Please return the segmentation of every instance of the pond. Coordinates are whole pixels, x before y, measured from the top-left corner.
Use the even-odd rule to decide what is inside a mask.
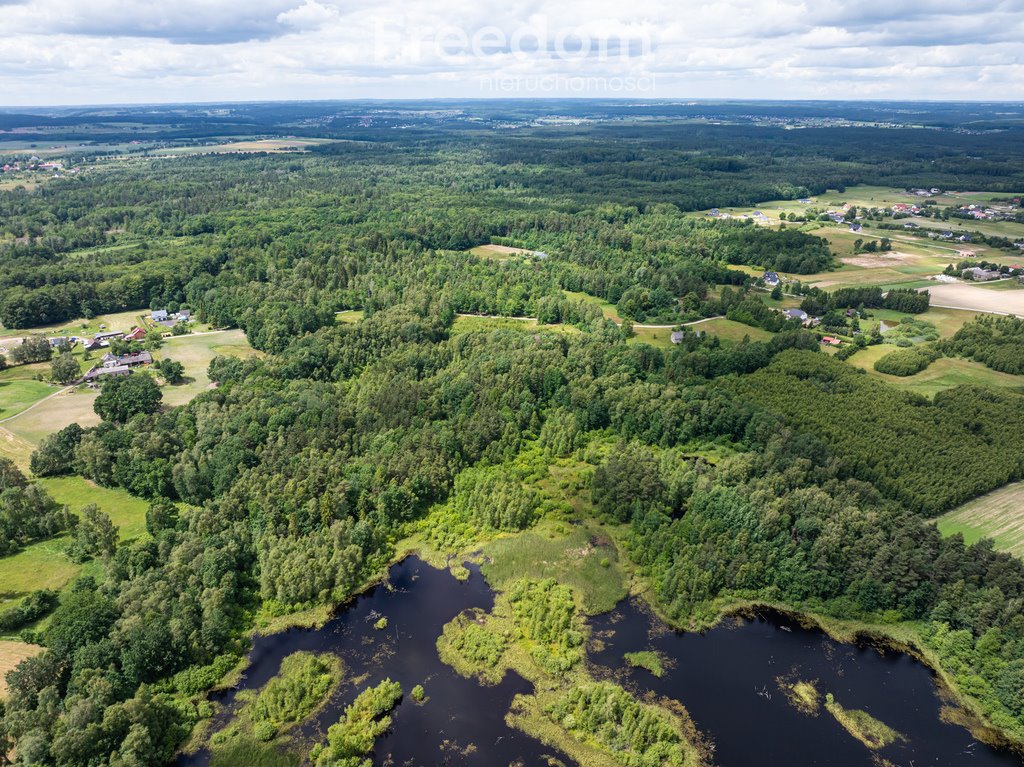
[[[964,728],[942,722],[933,674],[922,664],[905,654],[834,642],[819,631],[805,629],[778,615],[735,620],[703,634],[683,634],[668,630],[636,602],[624,601],[612,612],[589,620],[595,639],[589,655],[597,675],[612,676],[631,689],[677,699],[686,706],[700,731],[714,743],[714,763],[722,767],[748,767],[752,765],[828,765],[838,767],[874,767],[873,752],[853,738],[826,711],[812,717],[793,708],[775,681],[781,677],[815,680],[821,693],[832,692],[846,708],[863,709],[905,735],[907,740],[878,752],[896,765],[972,765],[991,767],[1023,764],[1020,758],[977,742]],[[531,691],[531,684],[512,674],[496,687],[485,687],[457,675],[438,659],[435,644],[444,624],[469,607],[491,610],[493,595],[477,568],[470,566],[470,578],[462,582],[412,556],[392,568],[388,582],[360,596],[321,629],[296,629],[254,639],[249,667],[239,689],[259,688],[276,674],[283,658],[297,651],[333,652],[344,660],[348,678],[361,677],[358,685],[343,685],[326,706],[296,733],[299,739],[317,743],[359,691],[388,677],[401,683],[405,692],[422,683],[429,700],[418,706],[406,695],[394,713],[394,727],[378,742],[373,756],[375,765],[547,765],[550,755],[569,765],[571,761],[539,742],[507,726],[503,719],[514,695]],[[647,649],[657,651],[667,662],[663,677],[623,665],[623,653]],[[206,767],[208,751],[179,758],[177,767]],[[236,691],[229,691],[220,698],[226,709],[217,726],[228,720]],[[381,615],[389,621],[384,631],[373,628]]]

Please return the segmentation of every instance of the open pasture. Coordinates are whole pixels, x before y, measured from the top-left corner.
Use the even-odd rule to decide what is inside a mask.
[[[84,427],[95,426],[101,421],[93,409],[93,404],[99,392],[82,387],[63,391],[4,423],[3,427],[14,435],[35,447],[41,442],[44,437],[75,422]]]
[[[142,323],[142,314],[149,314],[147,309],[134,309],[121,312],[101,315],[87,319],[83,318],[55,324],[24,329],[4,329],[1,334],[6,337],[20,337],[28,333],[38,334],[75,336],[80,337],[91,336],[107,330],[119,330],[127,332]]]
[[[613,321],[617,323],[621,323],[623,319],[617,310],[616,306],[598,297],[582,292],[575,292],[563,290],[563,294],[570,300],[593,302],[599,305],[605,318]],[[759,277],[762,272],[758,272]]]
[[[939,517],[937,522],[939,530],[946,536],[961,532],[969,545],[983,537],[993,538],[996,548],[1020,557],[1024,556],[1024,482],[1018,482],[1004,487],[973,500]]]
[[[993,370],[976,361],[957,358],[940,358],[932,363],[924,370],[912,376],[901,377],[884,374],[875,370],[873,366],[877,360],[898,348],[892,344],[880,344],[866,348],[849,359],[849,363],[901,389],[931,398],[938,392],[965,384],[979,385],[997,388],[1004,388],[1024,392],[1024,376],[1013,375]]]
[[[0,420],[11,418],[40,400],[58,391],[57,387],[40,381],[20,379],[0,380]]]
[[[64,553],[70,541],[70,537],[64,536],[28,545],[17,553],[0,558],[0,605],[0,609],[5,609],[15,604],[32,591],[42,589],[61,589],[81,572],[83,566],[72,562]],[[88,563],[92,568],[95,563]]]
[[[528,249],[492,244],[485,244],[471,248],[469,252],[478,257],[487,259],[500,261],[507,260],[511,257],[522,256],[533,256],[536,252]]]
[[[162,387],[164,404],[170,406],[185,404],[211,386],[207,371],[210,361],[216,356],[230,356],[245,358],[263,355],[250,346],[242,329],[230,330],[170,337],[166,339],[162,348],[154,355],[155,359],[168,358],[182,363],[185,368],[186,381],[177,385]]]
[[[62,477],[53,477],[37,480],[38,484],[44,488],[58,503],[68,506],[76,514],[87,504],[94,504],[103,512],[107,514],[118,529],[121,541],[146,536],[145,515],[149,503],[145,500],[132,495],[120,488],[109,488],[98,486],[93,482],[77,475]]]

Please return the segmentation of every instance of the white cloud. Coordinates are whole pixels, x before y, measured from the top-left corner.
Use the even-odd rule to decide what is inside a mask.
[[[322,27],[330,22],[337,21],[340,15],[338,9],[332,5],[325,5],[313,0],[306,0],[302,5],[280,13],[276,18],[278,23],[300,30],[314,30]]]
[[[560,3],[542,0],[382,0],[374,5],[314,0],[28,0],[11,4],[1,0],[6,35],[0,39],[0,103],[15,104],[287,98],[480,96],[483,78],[537,76],[655,76],[657,97],[850,97],[1024,99],[1024,48],[1024,0],[917,0],[912,6],[887,0],[723,0],[716,2],[649,0],[566,0]]]

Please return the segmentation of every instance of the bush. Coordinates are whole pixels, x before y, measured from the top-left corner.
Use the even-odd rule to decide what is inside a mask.
[[[304,652],[298,652],[287,657],[282,661],[280,673],[268,682],[252,705],[252,717],[255,724],[254,732],[259,740],[268,740],[282,727],[302,721],[307,716],[322,702],[340,675],[338,662],[325,655],[319,656]],[[260,730],[271,733],[266,737],[260,737]]]
[[[43,617],[53,610],[58,605],[58,592],[51,590],[39,590],[30,594],[17,605],[0,612],[0,632],[11,633]]]
[[[874,369],[878,372],[885,374],[903,377],[910,376],[922,371],[940,356],[932,347],[923,347],[919,346],[906,349],[899,349],[889,353],[877,360],[874,364]]]
[[[401,685],[387,678],[376,687],[364,690],[346,710],[340,721],[328,729],[328,745],[317,754],[316,761],[318,767],[345,767],[363,764],[361,758],[372,750],[375,740],[390,728],[392,720],[388,713],[396,706],[402,695]]]

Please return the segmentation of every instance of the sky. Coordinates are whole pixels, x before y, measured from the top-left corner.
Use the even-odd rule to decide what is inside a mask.
[[[711,2],[644,0],[377,0],[370,2],[315,0],[0,0],[0,106],[301,99],[555,96],[677,98],[1024,100],[1024,0],[758,0]]]

